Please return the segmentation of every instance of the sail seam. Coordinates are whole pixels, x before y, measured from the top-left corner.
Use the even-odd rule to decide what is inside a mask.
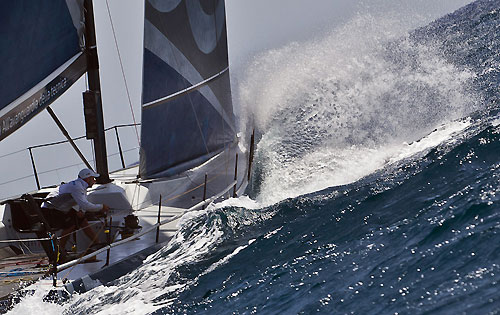
[[[216,74],[209,78],[183,90],[181,90],[172,94],[157,100],[142,105],[143,108],[150,108],[155,106],[160,105],[173,100],[179,97],[189,93],[202,87],[215,80],[228,71],[229,67],[226,67],[225,69]]]

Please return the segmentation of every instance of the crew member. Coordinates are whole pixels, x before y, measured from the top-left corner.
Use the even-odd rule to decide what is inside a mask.
[[[46,218],[51,227],[59,228],[63,228],[62,237],[59,244],[61,249],[61,255],[66,256],[65,247],[70,234],[78,228],[83,228],[84,233],[88,236],[93,244],[97,244],[97,236],[93,230],[89,225],[84,212],[107,212],[110,208],[104,204],[93,204],[87,200],[87,189],[94,185],[99,174],[89,169],[85,168],[80,171],[77,179],[61,185],[47,196],[45,201],[42,205],[42,213]],[[78,205],[79,209],[77,212],[73,207]]]

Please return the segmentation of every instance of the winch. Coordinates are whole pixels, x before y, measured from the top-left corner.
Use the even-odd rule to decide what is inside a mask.
[[[143,227],[139,225],[139,219],[137,216],[130,214],[124,218],[124,226],[120,231],[121,238],[124,239],[129,237],[136,233],[136,232],[142,228]]]

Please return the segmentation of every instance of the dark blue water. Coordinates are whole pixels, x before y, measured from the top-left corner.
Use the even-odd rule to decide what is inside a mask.
[[[400,161],[348,185],[331,188],[283,201],[264,209],[222,208],[194,220],[188,229],[195,234],[203,224],[208,230],[218,226],[224,236],[201,260],[175,268],[175,273],[166,283],[190,283],[181,289],[158,296],[154,301],[157,306],[166,303],[154,313],[354,313],[358,314],[391,313],[444,313],[495,314],[500,312],[500,122],[498,113],[500,102],[500,1],[478,1],[410,34],[415,42],[437,44],[445,59],[458,67],[465,67],[475,74],[471,88],[482,108],[470,114],[472,124],[451,142],[446,142],[418,156]],[[240,246],[247,245],[249,240],[254,240],[224,263],[206,273],[208,268]]]
[[[230,233],[227,242],[217,247],[218,251],[245,237],[256,237],[256,241],[234,256],[229,263],[199,278],[188,288],[174,294],[176,302],[157,313],[197,312],[224,313],[231,311],[243,313],[254,311],[273,313],[403,313],[462,313],[483,314],[500,310],[500,294],[497,283],[500,279],[500,158],[500,127],[488,127],[452,149],[442,148],[434,150],[418,161],[369,177],[349,186],[324,191],[279,203],[267,211],[275,211],[273,218],[260,225]],[[224,209],[211,214],[209,220],[221,220],[225,225],[240,209]],[[180,271],[184,276],[193,277],[211,262],[204,261]],[[276,231],[276,233],[256,236],[265,231]],[[213,252],[210,258],[225,254]]]
[[[442,144],[420,156],[407,159],[345,186],[335,187],[284,201],[262,210],[232,208],[219,209],[193,223],[193,230],[200,224],[211,227],[215,220],[224,232],[224,240],[198,262],[177,268],[173,282],[179,281],[178,277],[194,280],[181,290],[155,298],[157,305],[170,301],[155,314],[170,313],[352,313],[359,314],[390,313],[441,313],[496,314],[500,311],[500,130],[498,113],[500,102],[500,1],[478,1],[411,34],[411,38],[419,43],[436,42],[448,61],[459,67],[466,67],[476,74],[472,87],[483,108],[470,114],[473,123],[451,143]],[[217,268],[200,276],[211,265],[251,239],[255,240]],[[253,224],[245,224],[245,220],[252,220]]]
[[[327,185],[325,189],[289,198],[260,209],[239,206],[221,207],[204,212],[185,222],[174,240],[161,251],[146,261],[142,267],[108,287],[97,288],[60,306],[50,306],[63,313],[95,313],[174,314],[183,313],[222,314],[239,313],[279,314],[339,313],[368,314],[496,314],[500,313],[500,68],[500,1],[478,1],[411,33],[406,40],[424,47],[432,47],[449,66],[472,73],[472,79],[466,80],[459,95],[466,95],[475,101],[465,116],[454,121],[465,126],[457,132],[408,156],[391,161],[344,185]],[[370,130],[364,138],[349,135],[336,145],[347,144],[352,147],[369,146],[402,126],[411,133],[421,133],[424,139],[413,143],[413,148],[428,141],[441,130],[415,129],[414,124],[428,125],[453,122],[451,114],[440,120],[432,111],[446,102],[461,101],[438,89],[448,83],[443,81],[429,91],[428,86],[411,85],[413,99],[404,96],[413,107],[382,123],[385,128],[371,129],[377,117],[388,117],[393,109],[366,120],[356,126]],[[412,76],[422,75],[421,57],[401,52],[403,45],[396,38],[386,45],[386,58]],[[259,153],[249,193],[253,199],[261,197],[269,176],[269,157]],[[305,141],[305,151],[325,144],[317,138],[323,133],[321,128],[303,128],[292,124],[303,123],[302,117],[300,122],[287,121]],[[281,141],[279,152],[284,163],[305,152],[293,142]],[[335,91],[324,91],[336,101],[341,99],[343,85],[335,84]],[[412,112],[424,113],[418,118],[401,122],[404,112],[410,117]],[[292,109],[286,115],[307,116],[307,110]],[[382,105],[396,102],[384,94]],[[266,130],[262,131],[261,150],[266,139]],[[315,173],[311,168],[302,173]]]

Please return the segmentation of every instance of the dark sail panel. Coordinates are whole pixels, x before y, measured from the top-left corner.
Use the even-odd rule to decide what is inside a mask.
[[[79,78],[85,71],[86,65],[80,49],[83,31],[83,0],[54,0],[49,3],[42,1],[18,0],[0,1],[0,60],[3,64],[0,68],[0,131],[0,140],[9,135],[55,100]]]
[[[232,107],[228,66],[227,39],[224,1],[176,0],[167,1],[147,0],[145,9],[142,114],[141,149],[140,174],[142,178],[156,178],[174,175],[204,162],[221,151],[236,140],[234,116]]]

